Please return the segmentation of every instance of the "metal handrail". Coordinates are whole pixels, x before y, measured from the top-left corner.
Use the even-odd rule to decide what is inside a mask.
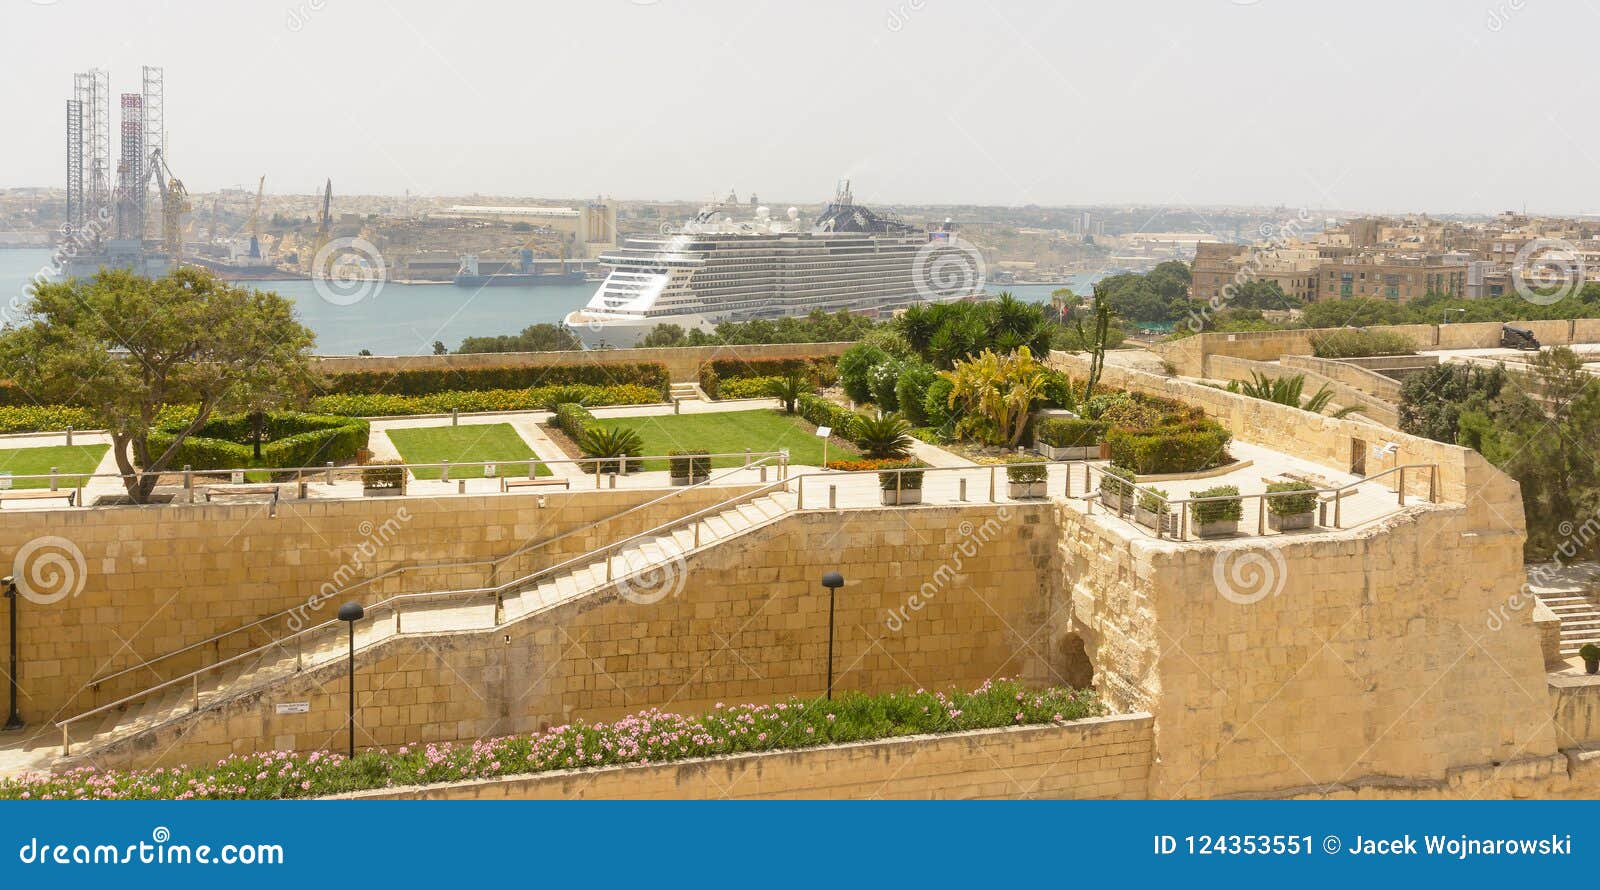
[[[688,455],[657,455],[547,459],[539,457],[494,460],[426,463],[336,464],[329,462],[319,466],[279,467],[241,467],[210,469],[194,469],[186,465],[155,471],[136,470],[130,473],[93,473],[60,472],[29,474],[15,474],[4,477],[14,482],[24,480],[44,480],[53,482],[51,490],[60,490],[54,483],[72,482],[66,489],[81,489],[87,485],[86,480],[113,479],[122,482],[130,478],[181,476],[186,478],[240,474],[275,475],[294,473],[298,482],[307,476],[326,475],[335,472],[359,472],[372,467],[408,470],[496,466],[514,467],[528,464],[530,470],[539,465],[593,465],[598,473],[607,465],[625,461],[629,463],[688,457],[704,459],[742,458],[748,462],[758,458],[776,458],[786,453],[780,450],[763,452],[746,451]]]
[[[674,489],[666,494],[543,540],[526,545],[510,553],[495,558],[452,562],[439,562],[395,567],[327,594],[324,600],[347,594],[407,572],[488,565],[494,567],[525,554],[632,514],[693,490],[698,490],[751,468],[767,466],[772,456],[763,456],[747,466],[724,468],[725,472],[689,486]],[[308,604],[303,603],[279,611],[109,674],[91,679],[87,685],[97,686],[113,679],[212,644],[307,609]]]
[[[698,522],[703,517],[778,489],[787,489],[789,479],[780,479],[680,518],[609,544],[497,586],[432,592],[394,595],[367,607],[370,612],[388,607],[398,612],[397,603],[404,600],[456,597],[492,593],[496,596],[496,628],[500,623],[498,603],[504,594],[518,590],[530,582],[581,562],[592,563],[598,554],[607,553],[644,537],[658,536],[661,532],[687,522]],[[227,665],[256,656],[295,640],[338,624],[340,619],[333,618],[257,647],[152,686],[60,721],[55,724],[63,733],[63,756],[70,753],[70,728],[72,724],[187,681],[195,685],[195,710],[199,710],[199,677]],[[613,556],[606,555],[607,584],[616,583],[611,571]]]

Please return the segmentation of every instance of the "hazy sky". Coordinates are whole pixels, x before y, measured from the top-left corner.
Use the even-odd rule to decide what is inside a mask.
[[[883,203],[1082,204],[1263,204],[1379,210],[1600,212],[1600,119],[1591,106],[1600,5],[1546,0],[1460,0],[1456,2],[1293,2],[1286,0],[1030,3],[929,0],[448,2],[88,2],[84,0],[0,0],[1,186],[63,184],[63,108],[76,70],[108,67],[114,92],[137,91],[140,64],[165,65],[170,161],[193,191],[248,185],[265,172],[268,191],[310,193],[331,175],[336,192],[700,198],[734,188],[774,203],[825,199],[837,178],[853,177],[858,198]]]

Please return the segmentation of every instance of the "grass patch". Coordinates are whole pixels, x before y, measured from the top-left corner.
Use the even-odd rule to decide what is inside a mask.
[[[598,419],[598,424],[610,428],[624,427],[636,430],[644,439],[644,454],[663,455],[675,450],[703,450],[712,454],[773,451],[789,448],[791,464],[820,466],[822,462],[822,440],[815,435],[815,427],[797,416],[766,409],[747,411]],[[836,440],[829,443],[829,460],[859,457],[859,451]],[[713,468],[740,466],[743,457],[715,458]],[[664,460],[644,461],[644,470],[667,470],[668,462]]]
[[[719,706],[705,715],[685,716],[652,709],[608,724],[574,723],[529,736],[511,736],[464,744],[443,743],[367,752],[350,759],[338,754],[275,752],[234,756],[202,767],[100,772],[89,766],[61,774],[0,779],[0,799],[271,799],[308,797],[392,786],[439,783],[587,767],[676,760],[751,752],[786,750],[931,733],[947,733],[1008,726],[1060,724],[1107,713],[1094,691],[1059,687],[1031,691],[1015,681],[998,680],[971,692],[900,692],[877,695],[847,693],[832,701],[791,699],[777,704]]]
[[[385,432],[406,463],[424,463],[490,461],[497,463],[497,476],[526,475],[526,462],[537,456],[509,423],[393,429]],[[451,467],[451,478],[482,478],[482,466]],[[413,476],[418,479],[438,479],[441,472],[438,468],[413,470]],[[536,476],[551,476],[551,470],[541,462],[536,467]]]
[[[0,472],[7,472],[17,476],[49,473],[52,465],[62,474],[59,478],[59,488],[74,488],[87,482],[83,475],[92,473],[104,457],[109,447],[103,443],[89,445],[53,446],[0,450]],[[49,479],[18,480],[12,482],[15,489],[49,488]]]

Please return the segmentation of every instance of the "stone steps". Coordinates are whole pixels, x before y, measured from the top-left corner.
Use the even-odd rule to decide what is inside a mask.
[[[576,562],[561,573],[537,578],[502,598],[498,624],[495,603],[486,596],[430,602],[420,598],[399,600],[399,617],[390,606],[373,607],[356,631],[356,648],[366,649],[400,636],[417,636],[478,631],[529,618],[549,608],[607,587],[608,562],[612,583],[638,572],[670,564],[696,549],[695,525],[699,525],[699,548],[715,545],[787,514],[794,508],[792,495],[774,493],[673,528],[589,561]],[[201,710],[220,700],[258,689],[347,657],[349,644],[341,627],[318,632],[316,639],[299,638],[297,650],[290,645],[200,676],[199,695]],[[179,683],[109,712],[92,726],[76,725],[71,729],[74,758],[196,713],[195,689],[192,683]]]
[[[1530,572],[1529,588],[1560,620],[1560,655],[1569,658],[1575,656],[1584,644],[1600,642],[1600,597],[1597,593],[1597,580],[1590,572],[1575,567],[1550,575],[1540,576]]]

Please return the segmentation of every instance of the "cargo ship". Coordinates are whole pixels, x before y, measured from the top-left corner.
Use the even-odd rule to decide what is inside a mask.
[[[534,286],[585,283],[585,272],[580,269],[568,270],[563,259],[559,271],[540,271],[530,249],[521,249],[514,263],[500,264],[500,269],[482,272],[477,255],[463,255],[460,259],[460,265],[452,280],[455,285],[462,287],[510,286]]]

